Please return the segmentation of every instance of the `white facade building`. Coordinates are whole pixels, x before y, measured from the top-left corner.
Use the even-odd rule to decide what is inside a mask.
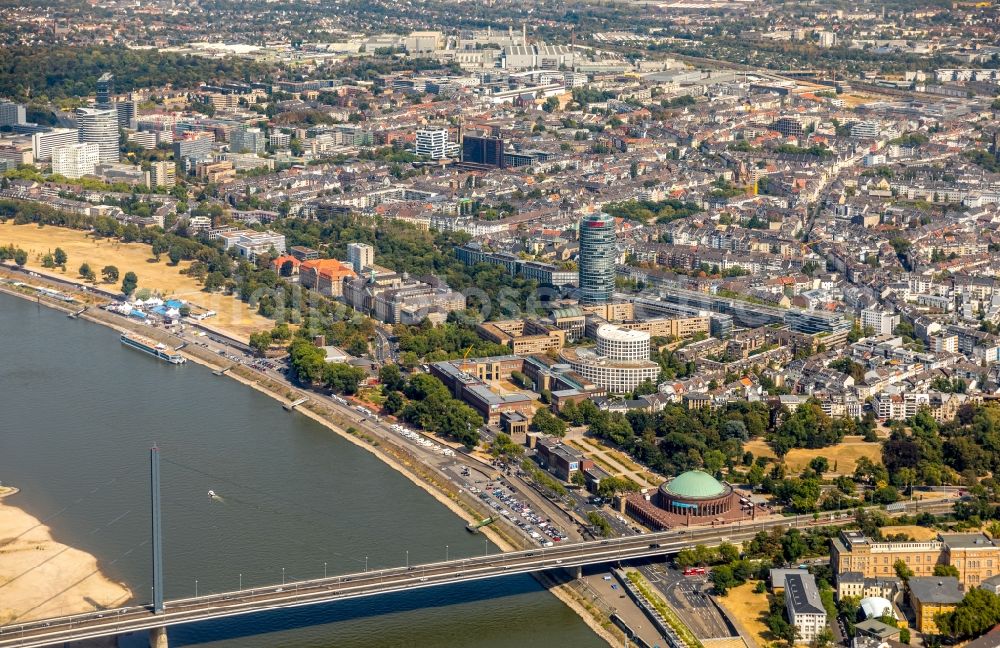
[[[583,348],[565,348],[560,355],[575,371],[588,380],[614,394],[626,393],[633,391],[646,380],[656,383],[660,372],[659,364],[650,360],[650,337],[648,333],[622,329],[609,323],[599,327],[597,333],[597,345],[594,351]]]
[[[78,129],[72,128],[58,128],[50,131],[46,131],[33,134],[32,138],[34,153],[34,157],[36,161],[47,161],[52,159],[52,149],[78,143],[80,140]]]
[[[855,122],[851,127],[851,137],[873,139],[878,137],[880,133],[880,125],[878,121],[870,120]]]
[[[360,243],[350,243],[347,247],[349,261],[355,273],[360,274],[364,268],[374,266],[374,249],[371,245]]]
[[[609,324],[605,324],[598,327],[596,336],[597,342],[596,347],[598,355],[617,360],[629,361],[634,360],[650,360],[650,335],[646,332],[625,329]]]
[[[448,133],[447,129],[418,129],[416,132],[416,146],[415,150],[418,155],[424,155],[436,160],[446,157],[448,148]]]
[[[876,336],[885,336],[892,335],[896,327],[900,323],[900,318],[898,314],[893,313],[878,309],[864,309],[861,314],[861,325],[863,330],[871,329]]]
[[[241,256],[245,257],[251,262],[255,262],[259,255],[272,253],[276,256],[286,253],[285,235],[269,230],[262,232],[251,230],[238,230],[233,228],[210,231],[209,238],[222,240],[226,250],[235,247]]]
[[[277,132],[272,132],[269,136],[269,144],[275,149],[284,149],[290,147],[291,135],[287,133]]]
[[[827,616],[817,587],[814,578],[811,574],[786,574],[785,579],[785,601],[787,613],[790,623],[797,629],[795,643],[811,643],[827,625]]]
[[[72,179],[77,179],[85,175],[94,174],[96,166],[99,162],[99,148],[97,144],[89,143],[76,143],[55,148],[52,152],[52,172]]]
[[[119,163],[119,128],[117,111],[113,109],[107,110],[88,108],[81,108],[75,111],[80,132],[79,138],[81,142],[95,143],[99,147],[101,163]]]

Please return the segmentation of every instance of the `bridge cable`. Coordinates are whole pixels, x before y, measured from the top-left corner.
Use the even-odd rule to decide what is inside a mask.
[[[38,523],[26,529],[17,535],[3,540],[0,547],[7,545],[36,529],[43,526],[47,526],[47,523],[66,513],[81,503],[88,500],[95,495],[102,489],[129,475],[134,472],[145,469],[145,465],[140,467],[131,467],[120,474],[94,487],[85,495],[76,498],[72,503],[65,506],[58,511],[44,518],[38,519]]]
[[[239,482],[230,478],[208,472],[162,456],[161,461],[195,473],[207,477],[227,483],[238,488],[242,488],[324,517],[339,520],[334,514],[270,492],[264,489]],[[225,495],[222,499],[233,501],[276,516],[293,517],[307,524],[313,524],[315,520],[296,512],[274,508],[258,502],[251,502],[232,495]],[[319,550],[325,555],[332,555],[347,559],[360,564],[364,564],[364,560],[348,554],[332,550],[328,547],[306,542],[293,536],[288,539],[300,546],[314,551]]]

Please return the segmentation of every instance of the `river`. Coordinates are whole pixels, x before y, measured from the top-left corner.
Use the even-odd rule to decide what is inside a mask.
[[[13,503],[44,520],[57,540],[95,554],[108,577],[128,583],[139,602],[149,602],[151,589],[148,454],[153,442],[161,448],[165,581],[167,599],[229,590],[288,581],[363,570],[367,558],[368,569],[483,554],[496,549],[464,530],[464,523],[433,498],[367,452],[304,416],[284,412],[276,401],[198,365],[172,366],[122,346],[115,331],[0,293],[0,479],[23,489]],[[432,648],[449,646],[586,648],[606,645],[570,610],[528,576],[516,577],[170,628],[170,644],[226,647],[305,646]],[[144,636],[122,640],[123,647],[146,645]]]

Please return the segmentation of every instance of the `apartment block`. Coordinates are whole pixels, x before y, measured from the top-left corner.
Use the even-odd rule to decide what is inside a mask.
[[[150,164],[150,178],[152,187],[164,187],[169,188],[175,186],[175,166],[173,162],[169,161],[159,161]]]
[[[85,175],[94,174],[96,165],[100,162],[100,149],[96,143],[85,143],[81,142],[55,148],[52,152],[52,172],[72,179],[77,179]]]
[[[811,643],[827,625],[827,616],[814,577],[807,573],[788,573],[784,577],[786,609],[790,624],[797,629],[796,643]]]
[[[80,142],[79,134],[79,130],[74,128],[57,128],[41,132],[34,133],[32,137],[34,153],[34,157],[36,161],[48,161],[52,159],[52,150],[57,147],[62,147]]]

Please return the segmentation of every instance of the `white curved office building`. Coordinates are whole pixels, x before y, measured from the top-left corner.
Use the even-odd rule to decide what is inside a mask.
[[[578,374],[611,393],[624,393],[633,391],[647,379],[655,383],[658,379],[660,367],[657,363],[650,360],[650,337],[648,333],[623,329],[610,324],[604,324],[597,329],[597,344],[595,349],[568,347],[561,351],[562,360],[569,364]]]
[[[596,349],[597,355],[617,360],[650,360],[650,334],[645,332],[620,328],[611,324],[603,324],[596,330]]]
[[[80,142],[97,144],[99,149],[99,160],[102,164],[119,162],[119,130],[117,114],[116,110],[111,109],[79,108],[76,112]]]

